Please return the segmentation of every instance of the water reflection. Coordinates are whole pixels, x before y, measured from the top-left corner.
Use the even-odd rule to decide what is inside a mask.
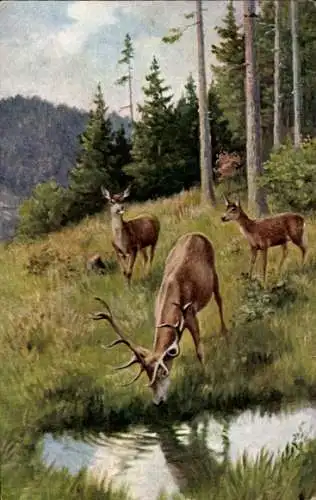
[[[275,452],[284,448],[301,429],[307,437],[316,437],[316,409],[311,407],[301,409],[273,414],[261,414],[257,411],[247,411],[229,420],[215,418],[206,413],[200,415],[189,423],[176,426],[166,426],[148,428],[138,427],[123,433],[116,433],[110,436],[100,433],[96,435],[89,433],[81,440],[74,439],[68,435],[55,440],[49,433],[44,440],[44,460],[50,464],[54,462],[56,467],[68,467],[72,474],[84,466],[88,468],[90,474],[97,478],[105,476],[113,480],[115,485],[128,484],[134,497],[141,500],[150,498],[156,499],[162,489],[169,494],[180,491],[187,494],[198,484],[203,487],[203,481],[211,475],[216,481],[224,460],[235,460],[246,450],[251,456],[255,456],[263,446]]]

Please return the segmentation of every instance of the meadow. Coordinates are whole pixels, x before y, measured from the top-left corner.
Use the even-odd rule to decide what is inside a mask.
[[[221,223],[224,206],[219,199],[218,208],[200,207],[198,190],[192,190],[175,197],[127,207],[127,218],[143,212],[155,213],[161,221],[161,232],[151,274],[144,276],[141,259],[137,259],[131,287],[127,286],[117,267],[111,245],[111,234],[108,211],[33,243],[11,243],[0,248],[0,331],[1,465],[2,498],[44,499],[65,498],[124,498],[125,492],[116,492],[87,482],[84,473],[74,479],[65,472],[48,471],[40,462],[37,441],[44,431],[57,432],[67,429],[99,429],[109,431],[135,423],[174,422],[187,419],[204,409],[226,412],[256,404],[265,405],[313,399],[316,394],[316,342],[313,325],[316,318],[315,278],[316,274],[316,231],[313,218],[307,218],[309,250],[305,266],[300,268],[300,251],[292,245],[281,276],[276,273],[281,249],[273,249],[269,251],[267,287],[263,287],[259,279],[249,281],[246,276],[250,258],[248,245],[235,223]],[[101,346],[115,339],[114,331],[104,322],[93,322],[88,314],[101,309],[93,296],[100,296],[108,302],[116,319],[129,337],[144,346],[151,347],[154,333],[154,301],[161,281],[165,260],[177,237],[189,231],[201,231],[210,238],[214,247],[226,322],[229,329],[230,343],[226,343],[219,333],[219,318],[214,300],[198,315],[206,358],[205,374],[201,371],[189,333],[185,333],[182,342],[182,354],[174,364],[168,404],[158,408],[152,405],[150,389],[146,385],[145,377],[128,387],[121,387],[121,380],[128,381],[133,374],[133,368],[116,373],[112,366],[128,361],[130,353],[123,347],[105,350]],[[282,459],[274,466],[268,456],[263,455],[257,464],[247,465],[247,460],[230,471],[223,483],[202,485],[193,498],[209,498],[212,487],[217,498],[298,498],[297,493],[301,487],[302,464],[295,455],[295,468]],[[105,276],[86,272],[86,259],[97,251],[108,266]],[[234,475],[256,485],[257,497],[249,485],[242,497],[236,495],[237,490],[225,483],[230,474],[234,483]],[[277,489],[283,484],[292,485],[286,496],[277,496]],[[256,468],[264,471],[260,485],[254,480]],[[258,496],[263,491],[273,491],[275,496]],[[269,467],[273,469],[271,480],[267,481]],[[260,257],[255,272],[260,276]],[[311,453],[304,450],[304,461]]]

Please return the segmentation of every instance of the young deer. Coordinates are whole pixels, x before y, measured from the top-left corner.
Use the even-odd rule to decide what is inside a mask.
[[[139,373],[130,383],[138,379],[144,371],[147,375],[150,381],[149,385],[153,391],[153,403],[157,405],[166,400],[170,381],[170,373],[173,361],[180,353],[180,342],[183,332],[187,328],[191,333],[199,362],[204,363],[197,313],[207,305],[214,293],[219,312],[222,333],[227,334],[223,316],[222,301],[219,289],[219,282],[215,267],[215,257],[212,243],[201,233],[188,233],[179,238],[167,257],[161,285],[156,299],[155,310],[156,327],[152,351],[134,344],[128,340],[113,319],[110,309],[105,302],[98,298],[105,306],[108,311],[96,313],[91,316],[94,320],[106,319],[112,326],[119,337],[107,347],[112,347],[120,343],[124,344],[133,352],[133,356],[129,362],[116,369],[122,369],[138,363],[140,367]]]
[[[148,262],[148,256],[146,251],[146,247],[150,247],[149,265],[148,270],[152,263],[160,231],[160,223],[157,217],[153,215],[147,215],[139,216],[128,221],[123,220],[124,208],[123,201],[130,195],[130,187],[126,188],[123,193],[116,194],[112,196],[108,190],[103,187],[101,189],[103,195],[111,204],[111,221],[113,238],[112,245],[115,251],[120,266],[129,284],[132,274],[138,250],[142,252],[145,266]]]
[[[261,250],[263,255],[263,279],[266,280],[267,254],[269,248],[275,246],[282,246],[282,257],[279,266],[279,272],[280,272],[288,252],[287,244],[290,240],[301,249],[302,255],[302,264],[304,264],[305,257],[307,250],[307,241],[305,231],[304,233],[305,225],[304,218],[300,214],[292,213],[285,213],[259,220],[254,220],[249,218],[242,208],[239,198],[235,203],[229,201],[224,195],[224,199],[226,206],[226,212],[222,217],[223,222],[234,220],[238,222],[241,231],[248,241],[250,246],[251,255],[249,275],[251,278],[258,250]]]

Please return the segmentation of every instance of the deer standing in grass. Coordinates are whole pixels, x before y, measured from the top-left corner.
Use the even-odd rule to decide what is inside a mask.
[[[215,256],[212,244],[205,235],[198,233],[187,233],[179,238],[167,257],[161,285],[156,299],[155,310],[155,317],[156,325],[152,351],[134,344],[128,340],[115,322],[108,306],[105,302],[98,298],[105,306],[108,311],[96,313],[91,316],[94,320],[106,319],[112,326],[119,338],[111,343],[108,347],[112,347],[118,344],[124,344],[133,352],[133,356],[129,362],[116,368],[119,369],[126,368],[134,364],[140,365],[140,371],[129,384],[137,380],[144,371],[150,380],[149,385],[153,391],[153,403],[157,405],[167,400],[167,394],[170,383],[170,373],[173,361],[180,353],[180,342],[183,332],[187,328],[191,334],[199,361],[204,365],[204,358],[200,335],[199,324],[196,316],[208,303],[214,293],[219,312],[222,333],[226,335],[227,331],[223,316],[222,301],[219,288],[219,281],[215,266]]]
[[[300,248],[302,255],[302,265],[304,264],[307,248],[307,240],[305,230],[305,222],[302,215],[295,213],[284,213],[258,220],[250,219],[242,208],[239,198],[235,203],[230,201],[224,196],[226,208],[226,212],[222,217],[222,221],[225,222],[234,220],[238,223],[241,231],[248,241],[250,246],[251,255],[249,275],[251,279],[253,269],[257,256],[258,250],[261,250],[263,255],[263,279],[266,280],[267,255],[269,247],[282,246],[282,257],[279,266],[279,273],[288,253],[287,243],[291,241]]]
[[[150,247],[149,263],[147,272],[152,263],[160,231],[160,223],[157,217],[153,215],[142,215],[127,221],[123,220],[124,208],[123,202],[130,194],[130,187],[126,188],[123,193],[112,195],[106,188],[102,187],[101,189],[103,196],[111,203],[111,220],[113,240],[112,245],[116,253],[117,258],[122,271],[128,282],[130,282],[134,266],[138,251],[142,252],[145,266],[148,262],[148,257],[146,248]]]

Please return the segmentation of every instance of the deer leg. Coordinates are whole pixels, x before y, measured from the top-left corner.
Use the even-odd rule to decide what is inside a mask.
[[[132,250],[129,256],[127,268],[127,270],[125,270],[125,275],[129,285],[130,283],[134,265],[136,258],[137,254],[137,250]]]
[[[266,275],[267,261],[268,249],[266,248],[262,250],[263,268],[263,281],[265,284],[266,280]]]
[[[227,328],[225,324],[223,312],[222,300],[219,287],[219,282],[217,274],[215,274],[214,281],[214,296],[218,307],[221,325],[221,333],[227,336]]]
[[[303,233],[300,239],[293,238],[292,241],[294,244],[300,248],[302,255],[302,265],[304,265],[307,251],[307,240],[306,235],[307,234]]]
[[[125,273],[125,260],[126,260],[125,256],[119,248],[113,241],[112,244],[112,245],[115,251],[116,255],[120,268],[123,273]]]
[[[154,244],[150,247],[149,265],[150,267],[152,264],[155,253],[156,243]]]
[[[285,260],[288,254],[288,248],[286,242],[283,246],[282,244],[282,255],[279,266],[279,273],[280,273]]]
[[[251,280],[252,276],[253,268],[255,264],[257,256],[257,249],[255,247],[251,247],[251,256],[249,272],[249,277]]]
[[[195,346],[196,352],[197,357],[201,364],[204,365],[204,354],[203,347],[200,340],[200,333],[199,324],[197,318],[192,314],[191,314],[187,316],[185,320],[185,324],[189,331],[192,337]]]
[[[144,262],[145,273],[147,274],[149,270],[149,261],[147,252],[146,248],[144,248],[140,250],[142,254]]]

